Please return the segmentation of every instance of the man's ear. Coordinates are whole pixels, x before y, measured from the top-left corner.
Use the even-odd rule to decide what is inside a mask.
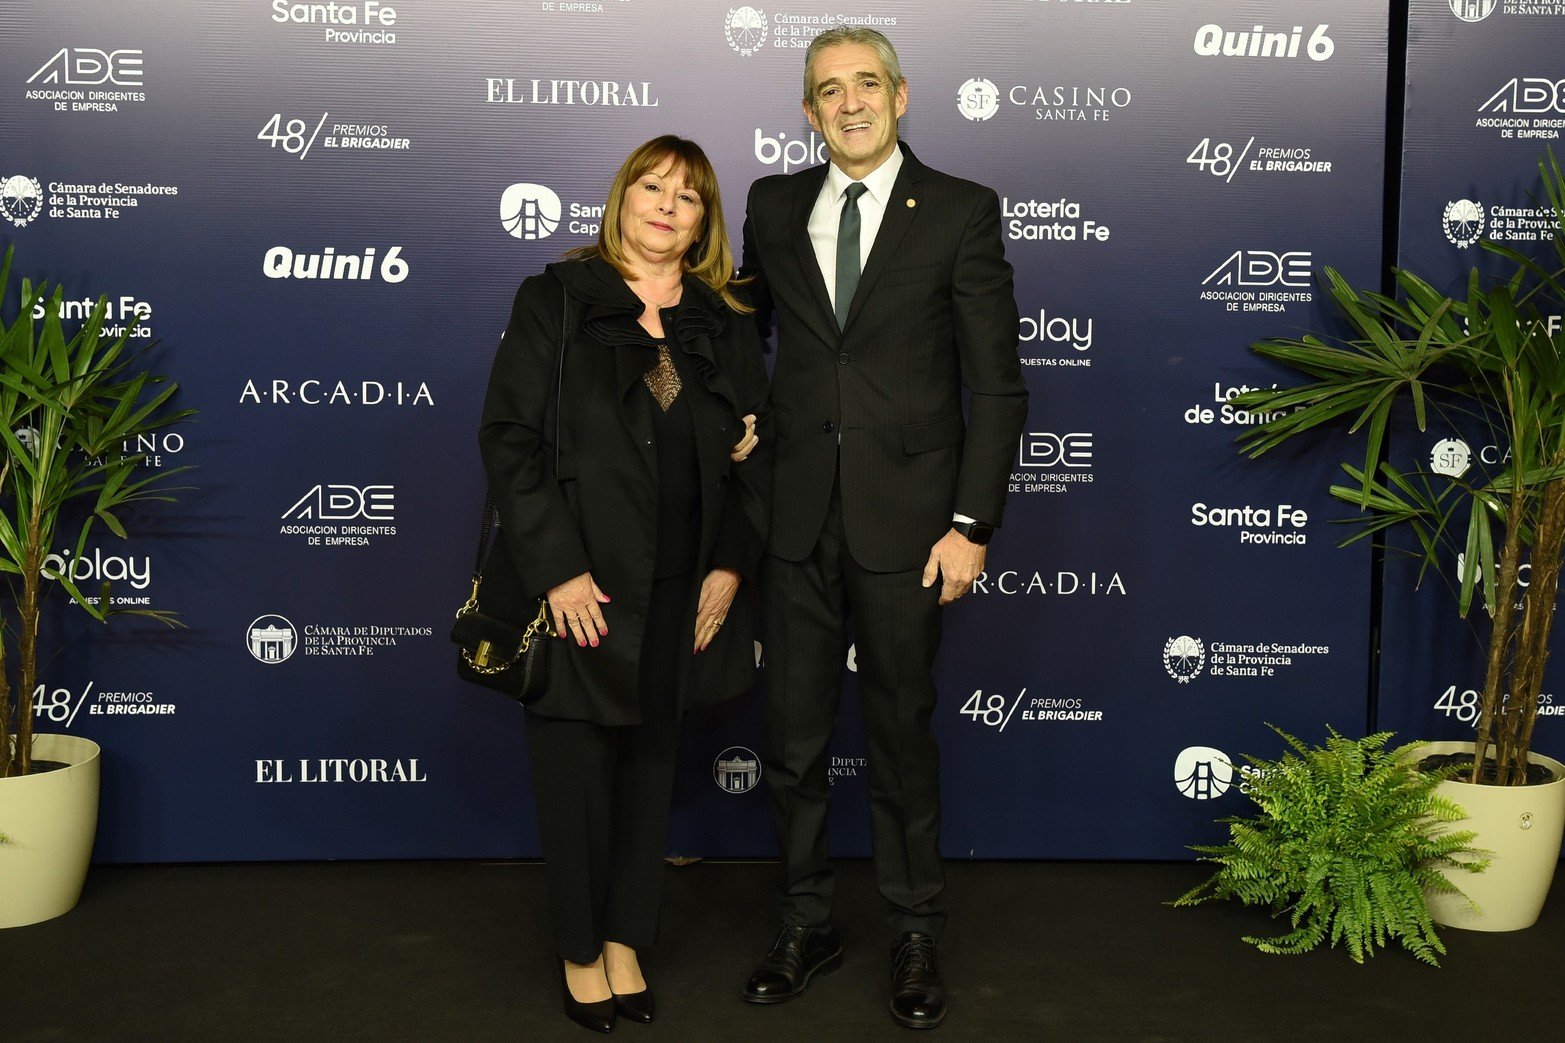
[[[811,126],[817,132],[821,132],[821,126],[816,115],[814,107],[807,102],[801,102],[803,112]]]

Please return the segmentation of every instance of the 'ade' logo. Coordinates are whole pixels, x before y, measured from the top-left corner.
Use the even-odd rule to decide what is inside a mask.
[[[395,487],[391,485],[375,485],[360,487],[333,484],[314,486],[281,517],[333,521],[348,521],[362,518],[377,521],[394,522],[395,506]]]
[[[1018,467],[1051,467],[1088,468],[1092,467],[1093,447],[1093,434],[1085,432],[1059,434],[1044,432],[1028,432],[1021,436],[1018,459]]]
[[[1203,280],[1203,285],[1267,286],[1279,285],[1303,288],[1309,288],[1312,275],[1312,254],[1306,251],[1280,253],[1252,250],[1236,250]]]
[[[1529,77],[1525,78],[1513,78],[1487,99],[1478,111],[1483,112],[1509,112],[1531,114],[1565,113],[1565,80],[1552,80],[1544,78]]]
[[[90,48],[68,48],[62,48],[31,76],[27,82],[58,83],[73,85],[97,85],[108,83],[126,87],[143,86],[143,51],[138,49],[118,50],[111,52]]]

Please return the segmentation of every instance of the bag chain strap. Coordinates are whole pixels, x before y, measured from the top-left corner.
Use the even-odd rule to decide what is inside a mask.
[[[481,583],[491,525],[496,513],[494,506],[492,491],[487,491],[469,597],[456,613],[457,617],[478,611],[478,595]],[[559,470],[564,357],[569,334],[570,304],[568,291],[562,286],[562,329],[557,360],[556,385],[555,472]],[[541,630],[551,637],[557,636],[546,597],[541,599],[537,616],[524,633],[519,646],[518,655],[525,654],[534,635]],[[481,642],[476,655],[479,661],[474,661],[474,653],[463,650],[463,657],[474,670],[486,674],[497,673],[509,667],[515,657],[497,666],[488,666],[490,642]]]

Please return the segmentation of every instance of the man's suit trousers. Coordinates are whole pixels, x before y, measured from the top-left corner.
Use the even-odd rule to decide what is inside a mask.
[[[861,567],[847,551],[839,494],[834,490],[824,529],[810,556],[799,562],[768,556],[764,583],[766,610],[764,646],[769,749],[766,767],[783,852],[782,921],[819,927],[831,920],[833,877],[827,860],[828,744],[835,724],[851,623],[867,743],[872,839],[879,888],[888,905],[888,918],[896,932],[918,931],[938,937],[946,919],[941,900],[945,876],[939,853],[940,806],[937,744],[930,724],[937,697],[931,672],[941,635],[940,586],[922,587],[922,570],[876,574]]]

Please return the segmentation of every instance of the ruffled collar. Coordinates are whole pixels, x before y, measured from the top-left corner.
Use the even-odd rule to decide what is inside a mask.
[[[584,260],[556,262],[547,267],[564,285],[568,295],[586,305],[580,328],[593,340],[615,350],[618,378],[622,394],[639,380],[649,362],[639,351],[650,351],[655,343],[637,321],[645,306],[611,265],[597,257]],[[715,338],[730,320],[730,310],[708,286],[686,273],[680,302],[664,312],[665,339],[675,345],[701,384],[724,401],[737,416],[738,396],[718,365]]]
[[[548,268],[564,285],[569,294],[587,306],[581,327],[594,339],[609,346],[624,344],[651,346],[651,340],[636,320],[645,307],[616,269],[601,258],[551,263]],[[683,277],[683,293],[680,301],[670,309],[673,321],[664,327],[674,340],[687,347],[704,338],[710,338],[721,332],[725,325],[727,308],[712,290],[697,278],[687,274]]]

